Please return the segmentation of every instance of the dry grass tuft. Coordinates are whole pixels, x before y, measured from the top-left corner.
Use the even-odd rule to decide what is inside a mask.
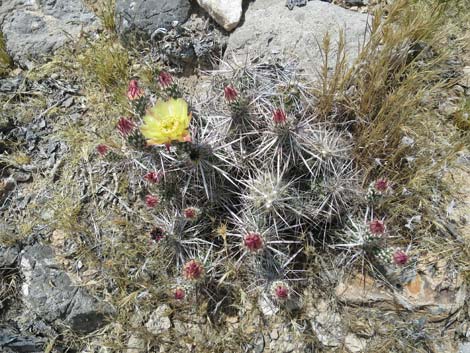
[[[454,53],[449,49],[446,19],[450,10],[450,3],[417,1],[411,4],[404,0],[395,2],[387,8],[376,12],[371,27],[370,39],[365,45],[353,68],[346,68],[341,42],[334,74],[329,76],[324,69],[318,94],[320,112],[323,116],[348,122],[355,121],[351,127],[356,139],[356,160],[366,172],[365,185],[379,176],[388,176],[396,186],[395,194],[379,211],[386,213],[391,221],[403,227],[403,220],[418,215],[428,216],[422,224],[424,229],[432,229],[435,207],[432,196],[439,187],[443,187],[437,178],[438,174],[450,166],[465,144],[465,140],[452,125],[444,120],[438,109],[438,104],[444,100],[442,93],[456,84],[455,71],[459,69],[448,64]],[[462,39],[458,37],[451,44],[456,47],[463,46]],[[323,43],[323,51],[328,50],[329,42],[327,37]],[[458,119],[460,126],[466,126],[460,117]]]
[[[112,92],[119,88],[121,94],[124,95],[124,91],[121,87],[126,87],[129,76],[129,70],[130,58],[128,53],[114,36],[101,38],[95,42],[87,44],[83,52],[79,53],[78,60],[84,70],[104,89],[108,92]]]
[[[93,10],[101,20],[104,28],[111,33],[114,33],[115,27],[115,0],[85,0],[85,2],[89,7],[93,9]]]

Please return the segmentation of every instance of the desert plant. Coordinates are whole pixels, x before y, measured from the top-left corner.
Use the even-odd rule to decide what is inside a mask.
[[[216,75],[210,93],[214,98],[189,105],[184,98],[175,98],[175,92],[182,92],[175,78],[162,71],[154,78],[157,83],[153,92],[141,86],[137,80],[131,80],[127,94],[134,117],[118,119],[117,128],[134,159],[148,169],[141,177],[145,181],[142,192],[149,212],[156,212],[149,235],[157,247],[162,247],[171,260],[167,269],[169,277],[176,276],[171,288],[181,289],[174,296],[183,297],[184,283],[191,284],[197,291],[206,293],[215,301],[219,300],[215,290],[231,276],[239,278],[248,291],[260,292],[278,303],[294,298],[303,272],[302,263],[297,261],[307,242],[317,241],[316,234],[342,219],[345,213],[355,212],[354,202],[359,206],[365,198],[357,181],[357,171],[351,154],[352,148],[351,135],[343,124],[324,123],[311,104],[312,96],[308,88],[295,79],[294,74],[282,67],[259,65]],[[222,236],[214,237],[214,228],[222,222],[226,227]],[[148,145],[139,148],[132,137],[137,134]]]

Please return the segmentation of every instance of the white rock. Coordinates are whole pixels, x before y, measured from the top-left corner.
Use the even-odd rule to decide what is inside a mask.
[[[132,335],[129,339],[128,341],[126,353],[138,353],[143,352],[145,351],[145,347],[146,345],[145,340],[135,335]]]
[[[271,316],[275,315],[279,310],[279,308],[268,298],[264,295],[260,295],[258,299],[258,304],[259,308],[263,314],[263,315],[268,317]]]
[[[168,305],[161,305],[151,314],[149,319],[145,326],[150,333],[157,335],[169,330],[171,326],[171,322],[168,316],[172,312]]]
[[[233,30],[238,24],[241,18],[242,12],[242,0],[197,0],[198,4],[205,10],[206,10],[213,19],[226,30],[229,31]]]
[[[367,344],[367,340],[360,338],[354,334],[350,333],[345,337],[345,345],[349,352],[353,353],[357,353],[362,352],[366,349]]]
[[[332,310],[330,303],[323,300],[320,301],[315,309],[309,311],[307,314],[311,319],[312,328],[321,343],[326,346],[335,347],[340,345],[344,336],[344,330],[341,316]]]
[[[273,340],[277,340],[279,337],[279,333],[277,329],[273,329],[270,334],[270,338]]]
[[[470,66],[465,66],[463,69],[463,77],[462,82],[465,86],[470,87]]]

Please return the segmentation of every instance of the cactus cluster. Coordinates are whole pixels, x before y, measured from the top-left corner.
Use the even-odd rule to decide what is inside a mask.
[[[132,80],[128,89],[128,96],[134,115],[117,120],[117,131],[142,169],[142,200],[150,211],[152,222],[148,235],[155,246],[163,247],[172,260],[167,269],[171,284],[171,295],[176,301],[185,300],[192,291],[204,292],[213,298],[218,296],[210,291],[231,277],[236,277],[246,284],[246,291],[262,291],[278,304],[294,298],[303,275],[303,264],[298,259],[306,244],[324,239],[325,233],[342,226],[365,202],[365,193],[360,190],[358,174],[352,156],[353,140],[346,124],[325,120],[315,113],[315,98],[310,87],[305,86],[293,73],[282,67],[262,65],[228,72],[215,72],[208,91],[182,95],[184,90],[169,73],[160,72],[156,79],[156,89],[151,92],[139,86],[138,80]],[[363,233],[362,246],[372,243],[386,230],[378,219]],[[387,193],[389,187],[384,180],[378,180],[368,198],[374,198]],[[101,155],[109,153],[106,146],[99,146],[98,151]],[[397,256],[398,262],[403,262],[403,256]]]
[[[365,214],[361,220],[355,215],[348,215],[348,219],[340,229],[336,232],[336,236],[340,241],[335,244],[335,247],[345,250],[349,254],[348,261],[350,263],[360,258],[367,258],[376,265],[384,267],[389,265],[402,266],[407,264],[409,257],[405,251],[399,248],[394,248],[390,246],[390,240],[394,237],[386,225],[386,220],[374,217],[373,210],[378,209],[380,204],[389,196],[393,193],[393,189],[388,179],[384,178],[380,178],[370,184],[366,192],[366,203],[364,204]]]

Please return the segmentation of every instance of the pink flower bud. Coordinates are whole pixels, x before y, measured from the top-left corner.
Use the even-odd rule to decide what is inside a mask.
[[[185,218],[189,220],[193,220],[197,219],[198,215],[199,215],[199,211],[197,208],[193,207],[189,207],[185,209],[184,209],[183,213]]]
[[[100,156],[102,156],[106,155],[109,150],[109,147],[103,144],[99,144],[96,148],[96,149]]]
[[[145,198],[145,202],[147,206],[147,207],[152,208],[156,207],[158,205],[159,201],[158,197],[154,195],[147,195]]]
[[[129,100],[135,100],[141,97],[144,93],[143,89],[139,87],[138,81],[134,79],[132,79],[129,83],[128,87],[127,96]]]
[[[230,103],[235,101],[237,99],[238,93],[234,87],[230,85],[224,88],[224,96],[227,101],[228,102]]]
[[[287,118],[286,114],[285,113],[282,109],[276,109],[273,113],[273,120],[276,125],[284,124],[286,122]]]
[[[250,232],[245,235],[243,239],[244,245],[250,252],[256,252],[262,249],[264,245],[263,239],[260,233]]]
[[[380,178],[375,182],[374,186],[377,191],[383,193],[387,192],[389,188],[390,187],[389,182],[386,178]]]
[[[397,265],[405,265],[408,261],[408,256],[404,251],[397,249],[393,255],[393,262]]]
[[[156,184],[160,182],[162,177],[162,173],[158,171],[150,171],[152,172],[148,172],[144,177],[145,180],[151,183]]]
[[[158,81],[160,85],[164,88],[168,87],[173,83],[173,79],[172,75],[167,72],[163,71],[161,71],[158,76]]]
[[[288,288],[287,288],[283,286],[279,286],[277,287],[276,288],[276,292],[275,292],[277,297],[281,299],[286,299],[288,296]]]
[[[385,225],[383,221],[375,219],[369,223],[369,228],[370,232],[374,235],[379,235],[384,233],[385,231]]]
[[[280,301],[282,301],[288,299],[290,295],[290,289],[288,285],[285,282],[281,281],[277,281],[275,282],[274,282],[271,288],[272,294],[274,298]]]
[[[194,259],[186,263],[183,267],[183,277],[188,280],[194,281],[198,280],[203,276],[204,272],[204,268],[202,264],[198,261]]]
[[[183,288],[176,288],[174,291],[174,299],[178,300],[182,300],[184,299],[186,294]]]
[[[121,117],[118,122],[117,127],[118,131],[120,132],[122,136],[126,136],[128,135],[134,130],[135,126],[134,121],[133,123],[130,119],[123,117]]]

